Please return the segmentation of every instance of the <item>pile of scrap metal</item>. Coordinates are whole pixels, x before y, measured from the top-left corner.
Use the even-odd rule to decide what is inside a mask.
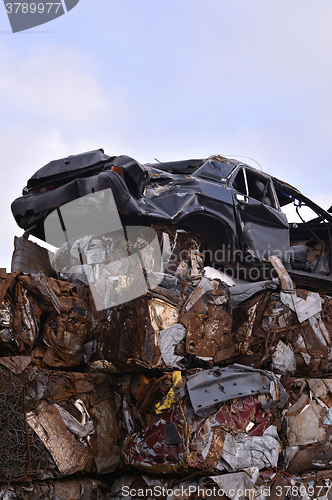
[[[222,272],[204,266],[199,254],[200,241],[192,235],[182,232],[182,244],[189,252],[176,263],[175,273],[164,273],[163,280],[142,296],[107,309],[97,309],[86,277],[71,272],[48,275],[41,271],[27,274],[18,271],[0,274],[0,422],[0,494],[4,499],[33,500],[48,498],[61,499],[105,500],[125,498],[219,498],[223,499],[332,498],[332,374],[332,298],[307,290],[297,289],[277,256],[269,258],[277,277],[268,281],[231,283]]]

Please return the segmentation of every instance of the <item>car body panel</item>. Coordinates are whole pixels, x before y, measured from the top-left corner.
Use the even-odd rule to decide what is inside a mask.
[[[76,176],[94,166],[99,166],[110,161],[110,156],[105,155],[103,150],[100,149],[52,161],[37,171],[28,181],[27,186],[29,189],[44,185],[54,180],[58,182],[60,178],[67,177],[74,172]]]
[[[239,195],[234,194],[234,205],[236,208],[236,212],[240,222],[245,242],[253,256],[260,260],[267,259],[269,255],[280,254],[285,255],[290,246],[289,231],[289,225],[285,214],[250,197],[243,197],[244,199],[239,199]]]

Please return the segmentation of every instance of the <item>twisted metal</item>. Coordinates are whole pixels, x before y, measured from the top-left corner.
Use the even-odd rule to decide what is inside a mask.
[[[26,419],[25,390],[24,378],[14,374],[9,370],[0,366],[0,481],[16,480],[23,479],[27,477],[39,479],[46,467],[47,459],[47,451],[43,444],[35,433],[27,426]]]

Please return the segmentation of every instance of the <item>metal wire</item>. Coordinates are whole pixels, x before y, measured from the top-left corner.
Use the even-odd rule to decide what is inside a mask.
[[[33,430],[27,427],[26,423],[25,406],[25,386],[19,375],[15,375],[9,370],[0,366],[0,473],[0,481],[8,480],[6,481],[21,479],[27,477],[38,478],[46,467],[47,459],[47,451],[43,444]]]

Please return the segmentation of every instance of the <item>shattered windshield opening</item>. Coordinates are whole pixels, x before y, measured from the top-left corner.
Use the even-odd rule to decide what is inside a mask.
[[[235,165],[228,160],[220,157],[214,157],[213,159],[209,158],[196,172],[196,176],[216,181],[220,181],[225,180],[232,170],[234,169]]]

